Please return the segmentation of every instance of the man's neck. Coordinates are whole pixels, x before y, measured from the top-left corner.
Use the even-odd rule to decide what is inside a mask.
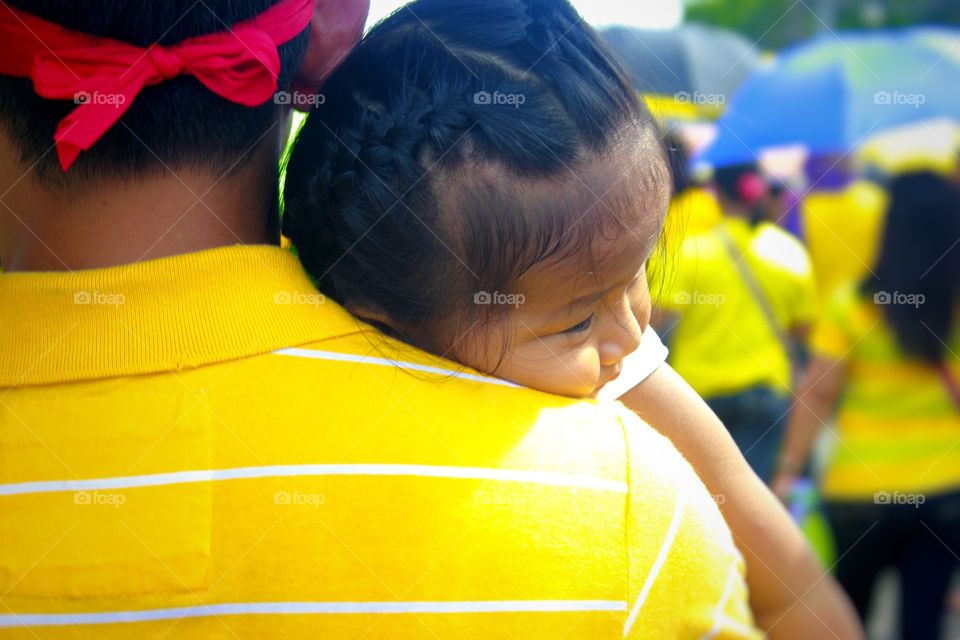
[[[277,242],[270,235],[268,220],[276,200],[277,153],[269,144],[255,150],[249,161],[229,175],[219,176],[185,169],[127,181],[107,181],[78,193],[44,188],[14,163],[4,149],[0,149],[0,258],[5,271],[59,271],[107,267],[235,244],[268,244]]]

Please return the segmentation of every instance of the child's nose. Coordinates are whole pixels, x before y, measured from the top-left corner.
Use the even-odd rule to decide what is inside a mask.
[[[603,366],[612,366],[621,360],[639,347],[642,329],[635,315],[628,304],[623,309],[610,318],[609,327],[602,338],[599,348],[600,361]]]

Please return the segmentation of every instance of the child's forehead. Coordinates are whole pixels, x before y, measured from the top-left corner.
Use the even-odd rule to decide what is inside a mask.
[[[604,290],[618,284],[627,284],[636,278],[659,239],[663,220],[663,213],[638,207],[637,213],[623,215],[634,215],[633,224],[603,220],[595,228],[591,238],[548,260],[537,263],[517,281],[518,288],[536,308],[555,308],[585,295]]]
[[[632,280],[657,241],[666,212],[672,184],[665,159],[652,130],[622,136],[605,153],[586,153],[576,162],[558,167],[548,176],[526,175],[501,163],[479,160],[459,167],[451,180],[443,182],[446,210],[460,214],[448,216],[451,245],[461,250],[473,273],[489,276],[489,285],[524,292],[530,302],[543,296],[552,302],[576,289],[578,294],[601,284]]]
[[[660,151],[645,141],[639,143],[619,145],[609,155],[585,162],[569,171],[569,176],[540,197],[549,198],[559,209],[573,209],[576,221],[568,233],[575,236],[578,230],[587,237],[589,250],[577,251],[586,260],[604,261],[608,256],[629,251],[632,245],[655,242],[659,235],[668,208],[671,185],[669,173],[665,160]]]
[[[603,233],[592,239],[591,243],[581,245],[577,251],[569,252],[557,258],[538,263],[518,280],[518,289],[534,301],[541,300],[550,303],[568,301],[588,293],[605,289],[619,283],[626,283],[636,277],[657,240],[659,233],[652,232],[645,236],[622,231],[616,235]]]

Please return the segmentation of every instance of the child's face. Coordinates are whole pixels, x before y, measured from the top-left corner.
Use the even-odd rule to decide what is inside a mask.
[[[615,244],[610,242],[608,255],[592,270],[585,261],[572,259],[560,264],[533,270],[525,279],[523,303],[508,313],[505,322],[509,345],[501,364],[492,372],[498,376],[526,386],[557,394],[575,397],[593,396],[600,388],[618,376],[623,358],[638,347],[642,333],[649,323],[651,307],[644,264],[651,245],[631,237]],[[495,350],[485,356],[499,358],[503,351]]]
[[[667,206],[667,194],[653,194],[646,188],[646,195],[632,199],[633,210],[620,215],[632,218],[621,232],[596,238],[591,246],[566,259],[537,264],[517,282],[519,296],[489,300],[493,304],[502,305],[503,316],[494,321],[493,332],[472,332],[457,359],[475,368],[528,387],[570,397],[589,397],[620,374],[622,359],[638,347],[641,335],[649,323],[651,308],[650,296],[644,265],[658,239]],[[477,334],[487,334],[482,340]]]

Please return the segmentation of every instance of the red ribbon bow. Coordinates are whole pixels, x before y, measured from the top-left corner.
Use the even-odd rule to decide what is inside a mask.
[[[0,60],[0,74],[31,78],[37,94],[47,99],[73,100],[80,105],[59,122],[54,137],[61,166],[66,171],[82,151],[86,151],[121,118],[143,88],[185,74],[192,75],[208,89],[231,102],[251,107],[266,103],[276,92],[280,64],[277,48],[303,31],[310,22],[315,0],[283,0],[257,16],[237,23],[225,31],[191,38],[167,47],[155,44],[145,48],[106,38],[97,38],[73,31],[4,4],[0,7],[0,37],[4,50]]]

